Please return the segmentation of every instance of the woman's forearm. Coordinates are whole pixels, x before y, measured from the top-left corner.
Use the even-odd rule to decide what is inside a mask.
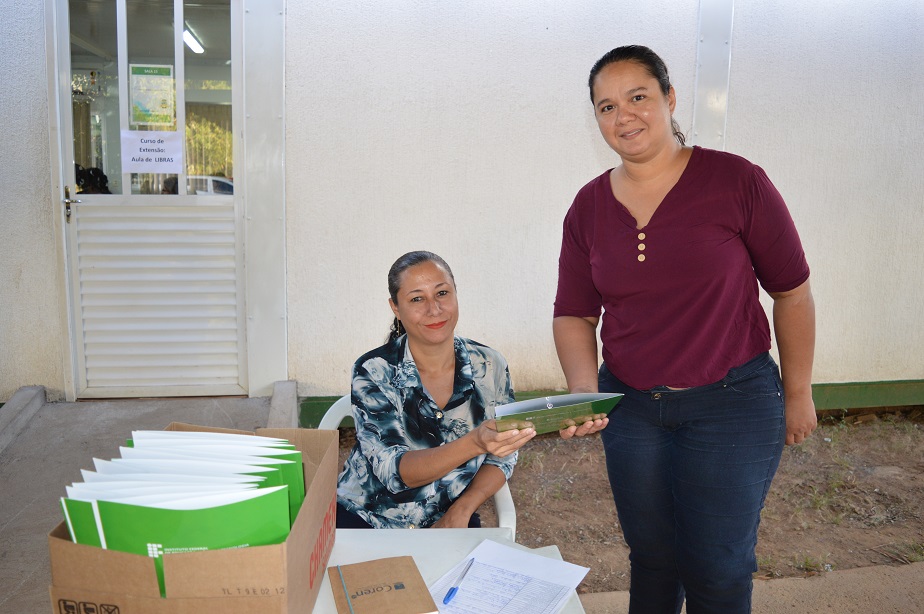
[[[599,318],[585,318],[569,316],[561,316],[553,319],[553,335],[560,363],[570,392],[598,392],[597,373],[598,367],[596,328]]]
[[[784,395],[787,445],[800,444],[817,428],[817,416],[812,396],[811,381],[815,339],[815,320],[814,303],[808,280],[790,292],[770,294],[774,300],[773,315],[775,333],[780,359],[780,366]]]
[[[401,478],[408,487],[413,488],[422,486],[438,480],[475,457],[483,453],[477,446],[473,438],[467,435],[459,439],[437,447],[410,451],[406,452],[401,458],[398,469]]]
[[[535,436],[535,428],[514,429],[502,432],[497,431],[492,420],[486,420],[458,439],[433,448],[409,451],[400,458],[398,469],[401,478],[408,487],[418,487],[440,479],[453,470],[482,454],[489,454],[499,458],[504,458],[512,454]]]
[[[470,483],[457,500],[452,504],[444,515],[434,524],[432,528],[464,528],[468,527],[472,516],[483,503],[500,489],[504,485],[506,478],[502,470],[494,465],[482,464]]]
[[[815,340],[815,310],[809,280],[790,292],[770,294],[774,298],[773,310],[774,329],[780,358],[781,375],[786,396],[811,393],[811,380]]]
[[[506,481],[506,477],[501,469],[497,466],[483,463],[468,486],[459,498],[453,503],[452,507],[457,508],[469,516],[473,513],[502,487]]]

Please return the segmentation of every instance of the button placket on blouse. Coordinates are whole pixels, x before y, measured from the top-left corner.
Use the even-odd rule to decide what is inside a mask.
[[[639,252],[644,252],[646,248],[645,242],[643,242],[646,238],[646,233],[640,231],[637,236],[639,241],[638,248]],[[643,262],[647,259],[644,253],[639,253],[637,257],[639,262]]]

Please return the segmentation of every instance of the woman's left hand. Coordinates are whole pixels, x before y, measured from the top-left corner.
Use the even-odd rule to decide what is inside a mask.
[[[471,514],[460,510],[457,505],[452,505],[447,512],[436,522],[429,528],[468,528],[471,517]]]
[[[786,445],[800,444],[811,435],[817,426],[817,416],[810,390],[808,394],[787,396],[785,398],[786,440]]]

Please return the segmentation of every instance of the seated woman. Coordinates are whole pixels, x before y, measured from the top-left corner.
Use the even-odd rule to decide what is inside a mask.
[[[478,507],[500,489],[512,473],[519,448],[536,435],[533,428],[500,432],[494,429],[494,406],[514,401],[506,360],[498,352],[471,340],[453,336],[459,313],[454,278],[447,262],[432,252],[416,251],[401,256],[388,273],[389,303],[396,319],[386,344],[361,356],[353,365],[351,398],[357,441],[337,482],[337,528],[460,528],[480,526]]]

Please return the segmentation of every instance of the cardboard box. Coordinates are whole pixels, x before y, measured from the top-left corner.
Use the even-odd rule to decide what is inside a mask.
[[[338,471],[338,435],[336,431],[300,429],[258,429],[255,434],[288,439],[303,455],[306,497],[286,542],[276,545],[164,555],[163,564],[168,597],[161,598],[152,558],[73,543],[63,522],[50,532],[49,542],[52,583],[50,589],[52,612],[59,614],[309,614],[314,606],[334,543],[336,511],[336,482]],[[166,430],[202,431],[244,433],[240,431],[172,423]]]

